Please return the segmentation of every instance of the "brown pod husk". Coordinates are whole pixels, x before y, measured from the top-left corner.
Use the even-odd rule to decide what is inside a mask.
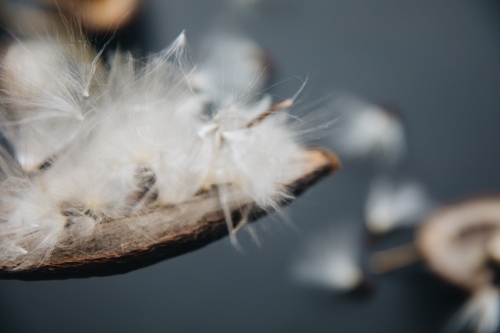
[[[416,242],[419,251],[429,267],[438,275],[449,282],[470,291],[476,290],[482,286],[493,283],[495,279],[495,271],[491,264],[495,260],[496,252],[496,242],[500,229],[500,196],[484,196],[470,199],[439,208],[427,217],[417,232]]]
[[[125,26],[137,15],[141,8],[142,0],[38,0],[44,5],[50,8],[58,10],[71,17],[83,27],[87,30],[95,32],[106,32],[118,30]]]
[[[139,216],[130,216],[122,219],[107,221],[100,226],[99,238],[86,240],[80,244],[71,239],[53,251],[50,257],[42,263],[34,263],[30,266],[16,269],[16,265],[0,266],[0,279],[40,280],[80,278],[121,274],[153,264],[200,248],[226,236],[228,232],[223,213],[220,208],[217,197],[212,193],[204,193],[181,205],[160,207],[141,213],[139,224]],[[308,153],[308,169],[298,178],[289,184],[290,192],[297,196],[321,179],[340,168],[340,162],[334,154],[325,150],[311,149]],[[254,221],[271,212],[254,209],[249,220]],[[239,208],[232,208],[233,221],[237,221],[240,214]],[[160,220],[165,223],[147,223]],[[246,205],[254,205],[251,201]],[[281,203],[287,205],[289,201]]]

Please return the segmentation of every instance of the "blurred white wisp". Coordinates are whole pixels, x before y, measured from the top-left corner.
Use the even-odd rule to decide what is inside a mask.
[[[81,125],[87,115],[78,104],[87,98],[77,94],[81,91],[94,88],[99,82],[99,76],[92,73],[98,68],[92,68],[93,65],[85,67],[78,74],[88,79],[88,85],[84,87],[74,84],[66,84],[75,74],[75,63],[86,61],[90,62],[93,58],[91,47],[84,43],[69,46],[52,40],[40,39],[13,40],[6,49],[0,63],[0,84],[2,92],[2,109],[0,113],[2,131],[15,148],[17,161],[25,172],[35,172],[45,162],[64,149],[74,140]],[[100,53],[95,58],[99,59]]]
[[[404,127],[398,115],[393,110],[368,103],[356,98],[347,96],[343,96],[335,100],[334,105],[340,116],[339,120],[338,133],[335,137],[335,145],[342,157],[349,159],[372,159],[378,164],[386,166],[392,166],[402,159],[406,150],[406,143]]]
[[[381,177],[374,180],[371,185],[365,207],[365,218],[366,226],[369,232],[375,234],[384,234],[396,228],[406,226],[411,226],[418,222],[433,206],[432,201],[423,185],[414,181],[407,181],[396,183],[386,178]]]
[[[236,33],[221,32],[211,34],[205,38],[201,46],[201,54],[205,55],[204,60],[199,67],[194,70],[191,77],[191,83],[194,89],[206,94],[209,99],[217,102],[226,101],[233,99],[246,100],[250,100],[263,89],[269,78],[270,74],[268,58],[263,49],[255,42],[247,37]]]
[[[300,256],[295,263],[292,270],[292,276],[295,281],[314,287],[339,292],[346,292],[355,289],[363,284],[364,280],[364,275],[360,265],[361,246],[360,241],[361,237],[359,227],[350,221],[344,221],[340,224],[331,226],[327,229],[314,235],[307,240]]]
[[[470,298],[458,313],[451,321],[447,328],[447,331],[452,332],[461,332],[466,327],[470,328],[472,332],[479,333],[492,333],[497,331],[500,321],[500,293],[497,287],[489,285],[486,285],[472,294]]]

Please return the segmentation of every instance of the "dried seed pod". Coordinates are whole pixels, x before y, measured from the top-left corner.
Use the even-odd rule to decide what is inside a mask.
[[[458,330],[465,326],[470,326],[476,333],[488,333],[493,332],[497,329],[500,318],[499,266],[500,262],[499,242],[500,224],[500,197],[491,196],[475,198],[440,208],[425,219],[424,223],[417,233],[417,244],[421,254],[426,263],[434,272],[447,281],[469,291],[472,295],[451,323],[451,327]]]
[[[9,265],[0,265],[0,279],[39,280],[77,278],[121,274],[159,262],[200,248],[228,235],[224,214],[221,210],[217,195],[213,193],[203,193],[188,202],[175,206],[168,206],[152,208],[140,215],[133,215],[116,220],[108,220],[94,226],[98,232],[92,232],[92,236],[82,239],[71,234],[63,240],[43,263],[36,262],[17,270],[15,261]],[[338,169],[339,163],[335,156],[326,151],[310,150],[307,154],[307,167],[298,178],[290,182],[289,189],[294,195],[298,195],[323,177]],[[253,208],[250,219],[254,220],[269,213],[256,207],[251,200],[245,203]],[[232,217],[236,222],[241,216],[239,205],[230,207]],[[19,246],[19,252],[26,252]],[[71,229],[72,225],[65,227]]]
[[[128,24],[139,12],[142,0],[61,0],[38,0],[43,4],[52,8],[57,9],[71,16],[85,28],[91,31],[102,32],[111,31],[115,31]]]
[[[450,283],[468,291],[471,295],[469,299],[447,327],[451,330],[458,331],[467,326],[477,333],[493,333],[497,328],[500,321],[500,292],[499,288],[500,256],[500,196],[483,196],[473,198],[438,208],[426,217],[416,232],[416,239],[414,243],[409,244],[374,253],[370,259],[371,271],[380,274],[403,267],[420,259],[424,260],[428,267],[441,278]]]
[[[497,257],[497,238],[500,231],[500,197],[480,197],[439,208],[425,219],[417,234],[417,244],[423,258],[434,272],[449,282],[469,290],[473,290],[485,284],[493,283],[494,273],[489,264],[491,260]]]
[[[167,49],[141,61],[117,53],[108,67],[100,65],[100,52],[90,57],[76,57],[61,47],[53,39],[41,40],[53,57],[36,57],[38,48],[23,48],[32,54],[24,59],[43,60],[40,71],[15,71],[15,61],[4,62],[2,73],[19,73],[18,82],[21,86],[2,100],[1,114],[16,121],[5,121],[1,124],[8,135],[14,149],[13,156],[0,150],[0,242],[0,275],[6,278],[38,279],[115,274],[150,264],[204,245],[228,233],[235,242],[235,233],[248,222],[289,202],[297,192],[340,165],[333,153],[307,149],[302,142],[299,127],[291,125],[285,111],[293,106],[293,98],[272,106],[270,98],[264,97],[257,103],[231,96],[228,101],[207,100],[191,87],[184,55],[186,39],[183,32]],[[33,155],[41,151],[55,153],[34,172],[23,161],[27,152]],[[39,79],[49,72],[54,76],[43,82]],[[214,105],[211,116],[207,114],[207,103]],[[38,146],[44,149],[26,150],[22,148]]]

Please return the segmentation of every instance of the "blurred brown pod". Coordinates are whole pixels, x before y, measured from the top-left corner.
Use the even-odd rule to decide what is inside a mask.
[[[153,264],[200,248],[228,235],[228,229],[216,195],[212,193],[202,193],[186,203],[175,206],[166,206],[150,210],[141,214],[141,224],[130,229],[131,222],[138,220],[138,216],[132,215],[121,219],[111,220],[103,224],[97,240],[89,240],[80,246],[72,246],[72,239],[68,240],[68,246],[61,245],[44,263],[35,262],[28,267],[20,268],[15,265],[0,265],[0,279],[41,280],[80,278],[121,274]],[[302,174],[288,185],[290,193],[297,196],[317,182],[340,168],[340,162],[334,153],[320,149],[307,149],[307,167]],[[259,210],[252,201],[245,204],[253,209],[249,220],[254,221],[271,212]],[[230,207],[232,218],[237,221],[242,216],[239,207]],[[187,223],[194,213],[197,217],[196,221]],[[137,237],[138,231],[147,238]],[[285,206],[290,200],[280,203]],[[160,223],[170,220],[170,223]]]
[[[478,197],[439,208],[427,217],[417,233],[417,248],[430,269],[450,283],[472,291],[486,284],[495,284],[495,267],[500,261],[500,197],[490,196],[492,197]]]
[[[496,331],[500,322],[500,291],[499,286],[500,278],[500,196],[479,196],[440,207],[427,216],[417,230],[415,242],[375,253],[370,260],[371,268],[374,273],[384,273],[405,266],[418,260],[422,259],[433,272],[445,281],[469,292],[471,296],[449,323],[448,328],[452,331],[458,331],[467,326],[477,333],[490,333]]]
[[[86,30],[94,32],[102,32],[115,31],[125,26],[140,12],[142,0],[38,0],[44,5],[50,8],[58,10],[65,14],[70,16],[80,24]]]

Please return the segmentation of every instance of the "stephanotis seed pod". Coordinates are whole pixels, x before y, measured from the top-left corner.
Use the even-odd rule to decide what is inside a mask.
[[[137,15],[140,10],[142,0],[53,0],[39,0],[40,3],[50,8],[56,9],[64,14],[68,15],[74,20],[90,31],[101,32],[115,31],[126,25]]]
[[[235,233],[250,222],[281,207],[322,177],[338,169],[340,164],[334,153],[321,149],[307,148],[301,137],[305,123],[287,115],[296,97],[273,104],[271,96],[206,94],[210,87],[194,89],[191,84],[197,68],[188,64],[184,54],[186,38],[183,32],[167,49],[145,59],[134,59],[131,55],[116,53],[108,66],[104,66],[100,52],[95,52],[79,38],[72,38],[68,44],[60,44],[57,39],[17,40],[4,57],[0,71],[4,75],[0,110],[2,130],[10,146],[0,151],[0,277],[30,280],[98,276],[124,273],[201,247],[228,234],[235,243]],[[7,74],[16,80],[4,81]]]

